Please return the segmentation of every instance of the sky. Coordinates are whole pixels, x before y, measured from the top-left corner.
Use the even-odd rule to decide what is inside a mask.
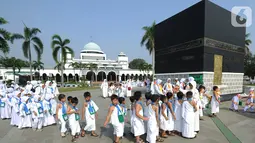
[[[27,27],[35,27],[40,29],[42,33],[38,34],[44,44],[44,52],[42,56],[42,61],[46,68],[55,66],[56,65],[52,57],[51,38],[54,34],[61,35],[62,39],[67,38],[71,40],[70,46],[75,52],[75,57],[79,59],[79,53],[88,42],[92,41],[98,44],[107,55],[107,59],[117,59],[117,55],[121,52],[123,52],[129,57],[129,61],[135,58],[142,58],[151,64],[151,57],[145,48],[139,45],[144,32],[141,27],[151,25],[154,20],[158,23],[174,15],[200,1],[201,0],[124,0],[42,0],[1,0],[0,5],[0,16],[6,19],[10,23],[1,27],[13,33],[23,33],[24,24],[22,22],[23,20]],[[250,6],[253,10],[253,25],[249,28],[247,28],[247,32],[252,34],[250,38],[255,44],[255,12],[255,0],[210,0],[226,9],[231,10],[233,6]],[[13,56],[24,59],[22,48],[22,41],[15,41],[15,44],[10,44],[11,50],[8,56]],[[36,55],[33,51],[32,59],[36,60]],[[252,52],[255,52],[255,47],[251,45]]]

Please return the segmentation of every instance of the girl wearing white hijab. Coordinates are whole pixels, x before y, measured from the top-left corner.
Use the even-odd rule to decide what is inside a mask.
[[[106,79],[105,78],[101,85],[102,95],[105,99],[108,95],[108,83]]]
[[[155,94],[158,94],[163,95],[163,89],[161,85],[159,85],[163,82],[161,81],[163,80],[157,79],[156,84],[155,83],[154,88]]]
[[[112,95],[113,93],[114,95],[115,87],[113,83],[110,83],[110,86],[108,90],[108,96],[111,97]]]
[[[56,123],[52,112],[52,105],[50,101],[53,97],[54,99],[54,95],[52,94],[51,93],[50,91],[52,90],[49,88],[45,89],[47,90],[45,96],[44,100],[43,101],[44,117],[44,121],[43,126],[46,126],[51,125]],[[48,92],[49,92],[50,92],[49,94]]]
[[[12,105],[12,113],[11,122],[10,124],[14,126],[19,126],[21,119],[21,117],[19,115],[19,108],[21,104],[21,100],[20,95],[21,97],[21,92],[19,91],[14,91],[13,93],[13,97],[11,101]]]
[[[9,111],[11,107],[10,108],[9,101],[6,86],[5,88],[5,84],[3,84],[3,81],[0,86],[0,95],[1,93],[0,102],[0,107],[1,115],[1,119],[7,119],[11,118],[11,116],[10,111]]]
[[[127,88],[126,93],[127,95],[125,96],[130,97],[131,97],[132,87],[131,81],[130,78],[127,82]]]
[[[20,123],[18,127],[20,129],[28,127],[32,127],[31,109],[30,111],[30,109],[31,107],[27,105],[29,98],[28,96],[23,96],[22,98],[21,96],[21,101],[22,103],[20,105],[19,111],[21,119]]]
[[[199,108],[201,108],[201,102],[199,93],[197,89],[196,88],[196,83],[195,81],[191,81],[189,87],[190,85],[190,90],[193,94],[193,99],[196,104],[198,110],[196,111],[194,117],[195,117],[194,122],[194,130],[195,132],[199,132],[200,128],[200,123],[199,125],[200,119]]]
[[[32,113],[33,123],[32,122],[32,127],[34,131],[37,129],[39,130],[37,131],[42,131],[42,127],[44,119],[44,113],[43,102],[41,101],[41,97],[39,95],[35,95],[34,98],[34,102],[31,109]]]
[[[52,82],[48,82],[48,85],[45,86],[47,86],[45,90],[45,99],[48,103],[49,101],[51,105],[51,111],[52,115],[55,115],[56,113],[57,101],[56,103],[55,97],[56,97],[58,93],[56,91],[56,86],[55,88],[52,84]],[[48,99],[46,99],[46,97],[51,97]]]
[[[166,95],[167,92],[173,92],[172,89],[171,79],[169,78],[168,78],[166,83],[164,84],[163,89],[164,94]]]

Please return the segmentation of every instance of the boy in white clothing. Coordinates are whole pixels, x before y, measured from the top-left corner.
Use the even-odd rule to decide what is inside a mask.
[[[86,92],[85,91],[84,96],[85,101],[82,109],[82,120],[86,119],[86,125],[83,131],[82,132],[81,136],[84,137],[85,135],[85,131],[87,131],[91,132],[91,136],[97,137],[99,136],[95,133],[96,127],[96,121],[98,117],[98,113],[97,112],[99,109],[97,105],[96,105],[94,101],[91,100],[91,96],[90,92]],[[84,117],[85,115],[85,119]]]
[[[60,103],[57,104],[56,113],[56,119],[60,121],[61,127],[61,136],[64,137],[65,137],[65,134],[67,130],[66,125],[68,119],[67,112],[67,107],[68,107],[66,103],[65,104],[66,98],[67,97],[63,94],[60,94],[58,97],[58,98],[60,102]]]
[[[118,96],[114,94],[111,97],[112,104],[110,105],[106,119],[104,123],[104,127],[106,127],[109,122],[113,125],[114,131],[114,143],[119,143],[120,141],[120,137],[122,137],[124,132],[123,124],[124,122],[124,115],[122,107],[118,104]]]

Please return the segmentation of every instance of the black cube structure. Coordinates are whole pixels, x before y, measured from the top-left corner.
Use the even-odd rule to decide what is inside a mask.
[[[155,69],[156,77],[165,80],[168,78],[186,78],[192,75],[200,85],[203,80],[203,83],[206,87],[211,89],[213,85],[219,85],[223,87],[222,94],[230,94],[242,92],[244,64],[243,66],[244,56],[245,39],[246,27],[234,27],[231,23],[231,12],[207,0],[203,0],[179,13],[163,21],[156,25],[155,38]]]

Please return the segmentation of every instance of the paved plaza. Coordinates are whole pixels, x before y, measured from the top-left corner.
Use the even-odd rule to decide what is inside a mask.
[[[202,142],[211,143],[229,143],[227,142],[236,143],[240,142],[245,143],[253,143],[255,139],[254,132],[255,134],[255,113],[238,113],[227,110],[231,102],[223,102],[221,106],[220,114],[213,120],[208,117],[204,117],[205,120],[200,122],[200,132],[196,139],[185,139],[177,136],[166,139],[165,142],[178,143],[198,143]],[[65,138],[60,138],[59,126],[57,125],[44,128],[42,132],[34,132],[31,128],[27,129],[19,130],[18,128],[10,126],[10,120],[0,120],[0,143],[67,143],[71,142],[71,136],[69,135]],[[108,110],[108,107],[110,103],[110,99],[104,99],[101,97],[101,93],[99,89],[89,91],[92,93],[92,98],[100,108],[99,113],[99,118],[97,121],[97,132],[100,136],[98,138],[92,137],[88,134],[83,138],[79,138],[76,142],[101,143],[113,143],[112,139],[113,137],[112,133],[112,129],[109,124],[108,128],[103,128],[103,124]],[[129,134],[130,129],[130,125],[128,121],[125,129],[126,137],[120,141],[123,143],[133,143],[134,139]],[[66,93],[67,96],[75,96],[79,98],[79,106],[80,110],[83,102],[83,95],[84,91],[78,91],[74,92]],[[143,88],[136,89],[134,90],[139,90],[146,91]],[[228,141],[227,137],[232,138],[232,140]],[[127,100],[127,105],[129,105],[129,100]]]

